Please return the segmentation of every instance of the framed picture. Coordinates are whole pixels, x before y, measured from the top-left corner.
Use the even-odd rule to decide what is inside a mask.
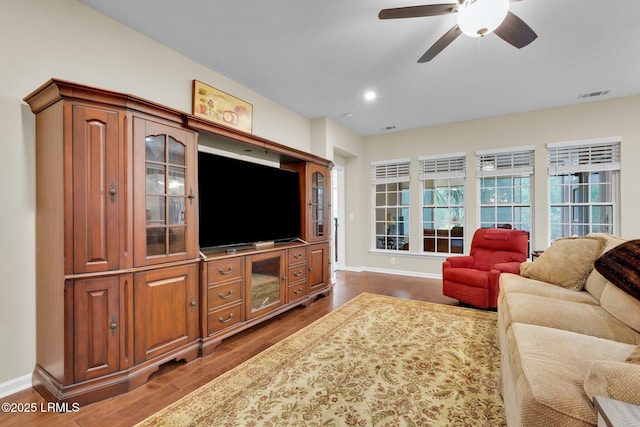
[[[253,108],[252,104],[248,103],[215,88],[194,79],[193,84],[193,113],[194,115],[219,124],[249,133],[252,133],[252,116]]]

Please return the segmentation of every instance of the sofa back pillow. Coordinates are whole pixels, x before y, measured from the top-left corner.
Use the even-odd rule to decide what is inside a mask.
[[[593,268],[595,259],[601,255],[606,242],[604,238],[598,237],[585,236],[558,239],[520,273],[525,277],[535,279],[577,291],[582,290],[587,279]]]
[[[612,284],[608,282],[605,287],[600,300],[601,307],[613,316],[636,331],[640,332],[640,300],[633,297]]]
[[[594,268],[585,283],[584,289],[599,301],[606,285],[608,281]],[[626,240],[606,233],[591,233],[586,236],[597,237],[601,237],[606,240],[606,244],[603,250],[603,254],[622,243],[626,242]]]

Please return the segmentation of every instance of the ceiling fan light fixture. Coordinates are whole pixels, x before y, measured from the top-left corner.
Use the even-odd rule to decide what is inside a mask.
[[[490,33],[500,26],[506,17],[509,11],[509,0],[476,0],[474,1],[469,1],[465,6],[458,9],[458,26],[463,33],[471,37],[480,37]]]

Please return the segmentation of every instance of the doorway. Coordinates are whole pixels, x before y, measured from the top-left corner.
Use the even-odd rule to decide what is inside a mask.
[[[345,200],[344,166],[337,164],[332,170],[331,183],[332,189],[331,200],[332,204],[331,206],[332,228],[332,257],[331,261],[332,269],[332,273],[336,271],[344,269],[345,261],[345,229],[344,231],[345,217],[344,210]]]

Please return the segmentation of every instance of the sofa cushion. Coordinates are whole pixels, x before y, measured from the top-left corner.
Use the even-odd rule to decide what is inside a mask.
[[[504,318],[502,327],[507,327],[515,323],[522,323],[550,327],[635,345],[640,344],[640,334],[636,331],[617,319],[599,306],[591,304],[585,304],[534,295],[511,293],[505,296],[506,302],[498,308],[503,310],[501,314]]]
[[[594,268],[585,283],[584,289],[591,294],[599,301],[607,281],[607,279],[605,278]],[[596,237],[601,237],[605,239],[606,243],[602,253],[604,253],[612,249],[618,245],[625,242],[627,240],[605,233],[591,233],[587,236]]]
[[[595,261],[595,266],[598,272],[602,274],[609,281],[635,298],[640,299],[640,239],[625,242],[606,252]]]
[[[508,304],[506,300],[506,296],[512,294],[522,294],[533,295],[584,304],[599,305],[598,300],[594,298],[591,294],[585,291],[574,291],[544,282],[533,279],[526,278],[515,274],[506,274],[504,273],[500,275],[499,282],[500,289],[497,301],[498,311],[498,324],[497,347],[502,350],[505,337],[506,331],[511,321]]]
[[[510,414],[514,411],[519,411],[520,425],[533,426],[580,426],[595,425],[597,421],[595,410],[584,390],[583,383],[592,362],[596,360],[615,360],[622,361],[634,347],[630,345],[562,330],[532,325],[513,323],[507,334],[506,354],[503,361],[512,372],[512,380],[517,384],[504,386],[516,391],[517,397],[517,409],[505,404],[508,419],[513,419]]]
[[[506,274],[502,273],[500,277],[500,297],[509,293],[520,293],[543,296],[569,301],[597,305],[599,304],[598,300],[589,293],[584,291],[575,291],[564,288],[541,281],[513,274]]]
[[[522,270],[522,274],[526,277],[543,281],[573,290],[582,290],[587,279],[593,268],[593,263],[601,254],[606,242],[602,237],[588,237],[559,238],[535,260]]]
[[[622,322],[639,332],[640,332],[640,301],[610,283],[607,283],[602,294],[600,302],[602,308]]]

